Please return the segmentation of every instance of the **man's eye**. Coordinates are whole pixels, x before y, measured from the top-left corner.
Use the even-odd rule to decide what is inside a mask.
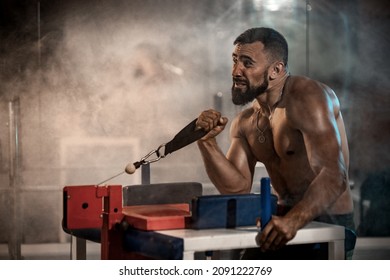
[[[243,61],[244,66],[246,67],[250,67],[254,64],[250,61],[248,60],[244,60],[246,61]]]

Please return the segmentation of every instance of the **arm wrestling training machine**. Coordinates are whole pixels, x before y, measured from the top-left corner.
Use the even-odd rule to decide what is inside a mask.
[[[256,225],[256,221],[262,216],[261,201],[261,194],[194,196],[189,203],[174,201],[170,203],[123,206],[126,201],[122,196],[131,191],[132,186],[123,188],[119,185],[110,185],[104,186],[91,185],[87,186],[66,186],[63,193],[64,197],[64,206],[63,229],[67,233],[90,240],[101,243],[101,259],[183,259],[183,240],[155,232],[160,230],[179,229],[189,229],[200,230],[208,228],[230,228]],[[200,183],[167,183],[166,192],[171,192],[172,188],[181,188],[188,194],[199,192]],[[276,196],[271,196],[272,213],[276,213]],[[150,184],[151,187],[161,188],[162,184]]]
[[[269,194],[268,203],[264,203],[264,194],[261,200],[260,194],[226,195],[220,195],[202,196],[202,185],[198,183],[182,183],[152,184],[123,187],[119,185],[101,185],[107,181],[126,172],[132,175],[137,168],[157,161],[169,154],[203,137],[207,132],[196,129],[196,119],[183,129],[169,142],[160,146],[138,161],[128,165],[124,171],[97,185],[67,186],[63,188],[63,227],[64,231],[74,236],[101,243],[101,259],[182,259],[183,240],[156,232],[157,230],[178,229],[232,228],[240,226],[256,225],[256,221],[260,218],[264,221],[264,214],[270,215],[276,212],[277,197]],[[131,192],[137,188],[142,190],[137,193]],[[260,209],[267,204],[267,210]],[[135,204],[133,199],[138,200]]]

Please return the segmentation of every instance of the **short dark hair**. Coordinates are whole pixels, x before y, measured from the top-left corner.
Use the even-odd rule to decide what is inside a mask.
[[[283,35],[271,28],[261,27],[256,28],[252,28],[245,31],[234,40],[234,45],[239,44],[250,44],[259,41],[263,43],[265,51],[268,52],[269,58],[272,62],[276,60],[281,60],[287,67],[288,59],[288,45],[286,40]]]

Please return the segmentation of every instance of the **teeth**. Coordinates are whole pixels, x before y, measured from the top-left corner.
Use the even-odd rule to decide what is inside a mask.
[[[235,81],[235,84],[238,85],[246,85],[246,82],[244,81]]]

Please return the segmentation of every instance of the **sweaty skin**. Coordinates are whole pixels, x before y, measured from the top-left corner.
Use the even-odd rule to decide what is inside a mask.
[[[250,193],[256,162],[263,162],[271,179],[272,185],[278,196],[278,203],[293,207],[285,216],[274,216],[257,238],[262,251],[279,249],[296,235],[297,231],[315,218],[323,214],[344,214],[352,212],[353,206],[348,179],[349,154],[345,130],[338,100],[335,94],[328,86],[306,77],[298,76],[289,76],[285,66],[280,62],[269,63],[259,41],[251,44],[237,45],[233,53],[233,88],[245,90],[250,86],[264,84],[264,79],[268,79],[268,88],[256,98],[251,107],[245,109],[234,118],[230,128],[231,144],[225,156],[217,144],[216,136],[223,131],[229,120],[220,113],[212,109],[201,112],[196,126],[210,132],[197,142],[206,168],[211,181],[222,194],[243,193]],[[258,142],[259,128],[265,131],[266,143]]]

